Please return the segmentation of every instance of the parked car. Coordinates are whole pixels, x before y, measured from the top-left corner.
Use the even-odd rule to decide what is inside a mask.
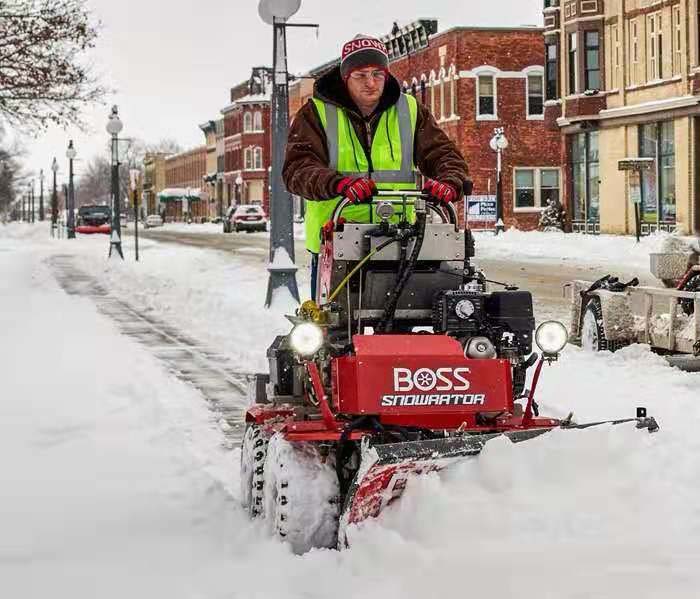
[[[230,209],[224,222],[224,232],[235,232],[244,231],[248,232],[255,231],[267,231],[268,220],[262,207],[258,205],[239,205],[234,210]]]
[[[163,226],[163,220],[161,216],[157,214],[152,214],[147,216],[143,224],[145,229],[149,228]]]

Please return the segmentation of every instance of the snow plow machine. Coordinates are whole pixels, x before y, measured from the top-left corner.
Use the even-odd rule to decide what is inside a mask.
[[[403,492],[410,475],[434,472],[478,454],[489,440],[503,435],[518,443],[557,429],[577,429],[605,423],[574,424],[570,415],[565,421],[541,416],[534,396],[544,362],[554,362],[567,342],[566,327],[555,320],[540,324],[534,336],[542,355],[532,352],[534,322],[532,294],[508,285],[490,292],[485,275],[471,264],[475,246],[470,230],[460,230],[454,206],[434,203],[418,192],[381,192],[367,208],[376,212],[371,224],[345,223],[341,212],[350,203],[341,200],[322,232],[316,300],[305,301],[290,320],[294,326],[288,335],[277,337],[268,350],[269,374],[256,375],[251,392],[241,453],[241,501],[251,517],[263,516],[268,528],[300,554],[315,547],[342,548],[348,545],[348,528],[376,515]],[[651,432],[659,429],[655,420],[639,408],[636,417],[607,423],[632,423]]]

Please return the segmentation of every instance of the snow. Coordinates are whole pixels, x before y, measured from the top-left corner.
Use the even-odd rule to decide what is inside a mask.
[[[475,232],[477,263],[480,258],[525,261],[535,263],[556,263],[585,266],[593,266],[611,270],[612,274],[629,273],[642,276],[649,273],[649,254],[662,252],[668,239],[675,237],[666,233],[659,233],[644,237],[637,243],[635,237],[611,235],[587,235],[575,233],[565,233],[532,231],[524,232],[513,228],[498,236],[490,232]],[[687,243],[697,248],[699,242],[691,238],[681,238]]]
[[[174,223],[166,223],[162,226],[152,230],[157,231],[180,232],[190,234],[223,234],[222,224],[208,223],[193,223],[189,224],[181,222]],[[305,239],[305,231],[303,223],[294,223],[294,239],[301,240]],[[258,231],[241,233],[241,235],[260,236],[269,238],[270,233],[269,230],[266,232]],[[237,233],[232,233],[229,235],[237,235]]]
[[[268,266],[268,270],[284,270],[295,269],[296,267],[292,261],[287,251],[284,247],[278,246],[275,250],[274,256],[272,262]]]
[[[628,425],[552,433],[515,446],[502,439],[489,443],[482,455],[444,473],[410,481],[406,493],[380,517],[352,531],[352,546],[343,552],[320,550],[298,557],[270,536],[264,522],[249,522],[239,505],[238,450],[226,450],[216,416],[207,410],[199,393],[167,372],[150,353],[127,338],[85,298],[66,294],[56,285],[48,259],[57,254],[74,256],[77,266],[98,277],[110,292],[145,310],[153,311],[240,361],[242,368],[264,368],[264,349],[276,332],[290,329],[282,315],[263,310],[266,270],[226,254],[142,241],[142,262],[134,263],[129,238],[125,239],[125,262],[106,261],[108,239],[50,240],[47,225],[0,227],[0,421],[4,427],[0,440],[0,582],[6,597],[93,599],[153,596],[175,598],[419,598],[465,594],[530,598],[696,598],[700,549],[700,482],[697,472],[700,375],[676,371],[642,345],[630,346],[616,353],[589,354],[569,346],[558,363],[544,369],[538,398],[542,413],[561,418],[573,409],[578,421],[634,416],[636,406],[646,406],[662,427],[654,436]],[[564,259],[647,265],[641,250],[623,240],[600,245],[629,251],[612,257],[585,240],[557,248],[553,234],[520,239],[510,232],[496,242],[479,236],[476,241],[507,258],[517,253],[528,260]]]

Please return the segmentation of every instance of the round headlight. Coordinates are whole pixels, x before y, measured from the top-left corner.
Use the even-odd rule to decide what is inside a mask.
[[[305,322],[294,327],[290,334],[290,346],[300,355],[306,357],[313,355],[320,349],[323,343],[323,330],[318,326],[309,322]]]
[[[546,354],[558,354],[566,345],[568,341],[568,333],[566,327],[561,323],[557,321],[545,321],[537,329],[535,335],[535,340],[538,347]]]
[[[466,319],[473,315],[475,311],[475,307],[472,301],[465,299],[458,302],[455,307],[455,312],[458,317],[462,319]]]

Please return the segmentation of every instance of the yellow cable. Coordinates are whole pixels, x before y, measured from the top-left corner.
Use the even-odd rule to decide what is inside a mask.
[[[380,247],[377,247],[368,253],[350,272],[338,285],[328,298],[328,303],[332,302],[335,298],[340,292],[351,278],[373,255],[379,251]]]

